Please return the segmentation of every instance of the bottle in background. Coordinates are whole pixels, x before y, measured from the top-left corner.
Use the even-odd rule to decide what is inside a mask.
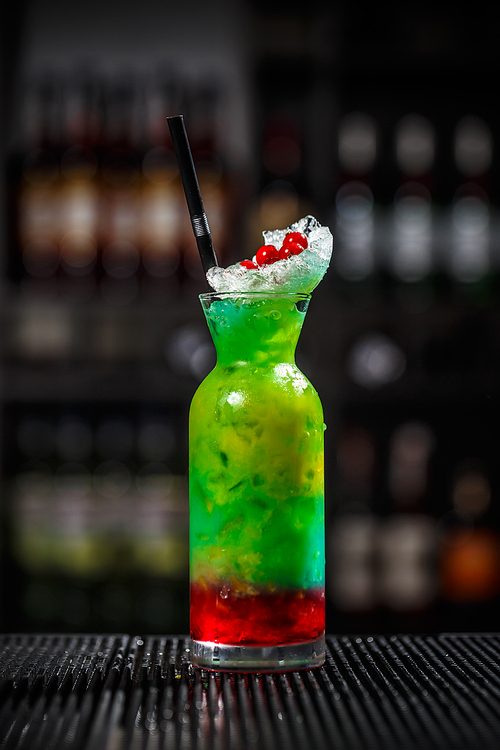
[[[52,296],[55,291],[55,278],[59,265],[59,213],[60,159],[63,148],[62,135],[62,82],[58,76],[48,74],[30,82],[23,91],[20,118],[20,135],[16,152],[12,157],[10,167],[12,173],[10,182],[13,186],[10,198],[12,202],[11,252],[9,266],[9,277],[16,282],[22,281],[27,293],[38,292]]]
[[[432,603],[436,595],[437,586],[436,573],[433,567],[437,542],[435,521],[426,511],[425,505],[428,487],[430,463],[435,441],[433,433],[427,424],[415,421],[403,423],[391,436],[388,470],[388,490],[394,504],[394,512],[387,519],[380,531],[378,542],[379,564],[379,593],[381,601],[390,609],[397,612],[413,612],[426,610]]]
[[[400,184],[395,194],[391,213],[392,239],[388,261],[390,270],[398,280],[405,282],[420,282],[431,274],[434,268],[433,247],[434,212],[432,170],[435,158],[435,133],[431,122],[426,118],[418,114],[408,114],[397,123],[395,138],[395,148]]]
[[[466,116],[457,123],[454,135],[454,161],[458,176],[458,186],[453,197],[450,216],[448,251],[446,261],[447,270],[453,279],[460,284],[473,284],[479,282],[489,274],[492,268],[491,253],[491,220],[489,172],[492,163],[493,141],[492,132],[485,121],[475,116]]]
[[[161,301],[170,298],[176,293],[179,282],[178,274],[182,241],[181,230],[184,220],[185,200],[180,183],[177,164],[168,132],[166,117],[182,112],[184,91],[178,76],[172,71],[160,70],[149,80],[146,89],[146,147],[142,162],[142,174],[140,220],[140,239],[139,243],[142,266],[141,291],[149,301]]]
[[[349,425],[340,433],[337,449],[338,483],[338,505],[328,531],[328,565],[329,595],[335,605],[341,612],[364,613],[371,611],[377,604],[375,556],[375,548],[378,520],[372,510],[374,499],[374,484],[377,468],[376,463],[377,459],[374,441],[369,431],[358,425]]]
[[[105,301],[118,306],[128,305],[138,297],[139,288],[141,193],[142,180],[141,174],[144,140],[139,124],[144,113],[141,83],[133,74],[124,72],[109,79],[105,88],[105,124],[104,133],[106,149],[102,159],[102,188],[101,199],[104,207],[101,217],[101,239],[102,243],[100,292]]]
[[[59,246],[61,265],[59,284],[62,296],[69,301],[84,302],[92,298],[96,291],[100,246],[100,206],[101,190],[99,164],[102,134],[102,103],[100,85],[94,73],[85,71],[69,76],[65,83],[63,117],[66,148],[61,157],[61,177],[58,196],[59,232]]]
[[[361,281],[372,275],[376,269],[375,246],[375,212],[373,190],[373,172],[377,157],[377,132],[375,120],[368,114],[361,112],[351,112],[343,117],[339,124],[338,139],[338,158],[340,170],[335,203],[334,222],[335,226],[336,248],[334,259],[338,273],[348,281]]]
[[[500,596],[500,537],[497,526],[488,522],[488,513],[492,504],[492,489],[489,477],[480,462],[469,462],[457,467],[452,485],[452,511],[443,517],[439,554],[441,594],[444,600],[456,607],[462,607],[473,604],[478,605],[492,603]]]

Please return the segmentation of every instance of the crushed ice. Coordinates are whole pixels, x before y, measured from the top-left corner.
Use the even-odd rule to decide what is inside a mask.
[[[213,267],[207,273],[207,281],[216,292],[250,292],[269,291],[310,293],[319,284],[329,265],[333,248],[333,238],[329,228],[320,225],[314,217],[306,216],[286,229],[263,232],[264,243],[274,245],[279,250],[287,233],[294,231],[303,232],[308,237],[309,247],[298,255],[293,255],[286,259],[254,269],[246,269],[238,263],[227,268]]]

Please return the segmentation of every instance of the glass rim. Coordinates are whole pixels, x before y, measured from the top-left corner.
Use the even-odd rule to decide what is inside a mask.
[[[279,299],[307,300],[311,299],[311,293],[299,292],[250,291],[234,292],[218,292],[214,291],[200,294],[198,298],[202,301],[213,301],[229,299]]]

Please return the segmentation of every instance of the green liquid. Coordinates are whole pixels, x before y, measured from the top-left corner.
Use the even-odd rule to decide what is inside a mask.
[[[263,589],[323,587],[324,583],[324,510],[323,411],[317,392],[295,365],[294,353],[309,300],[303,295],[255,295],[230,296],[224,295],[203,299],[205,314],[217,351],[217,365],[199,387],[193,399],[190,412],[190,542],[191,582],[211,585],[229,582],[233,590],[251,594]]]

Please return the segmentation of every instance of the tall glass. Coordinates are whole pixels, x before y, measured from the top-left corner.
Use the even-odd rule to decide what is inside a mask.
[[[295,350],[310,298],[307,294],[242,293],[210,293],[199,296],[217,351],[217,365],[198,388],[191,405],[189,446],[190,506],[190,597],[191,660],[197,666],[219,670],[270,671],[311,668],[324,662],[325,601],[324,588],[324,426],[322,406],[316,391],[295,364]]]

